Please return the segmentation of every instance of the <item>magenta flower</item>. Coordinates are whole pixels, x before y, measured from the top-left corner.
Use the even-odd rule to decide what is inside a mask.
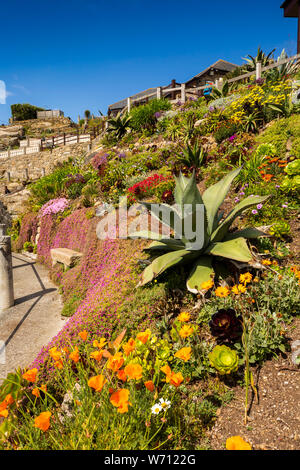
[[[255,208],[253,211],[252,209],[252,214],[254,215],[258,214],[258,212]]]
[[[258,204],[257,207],[258,210],[262,209],[263,205],[262,204]]]

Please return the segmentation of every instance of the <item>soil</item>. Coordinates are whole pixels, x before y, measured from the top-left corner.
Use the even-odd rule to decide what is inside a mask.
[[[258,392],[258,404],[251,390],[249,395],[248,423],[244,425],[244,409],[245,389],[238,386],[234,388],[235,396],[231,402],[218,410],[218,418],[209,434],[212,450],[221,450],[225,448],[226,439],[231,436],[239,435],[252,445],[252,450],[300,450],[300,414],[299,410],[300,396],[300,367],[293,364],[291,360],[291,351],[277,359],[275,358],[264,363],[261,368],[252,370]],[[300,318],[296,318],[288,329],[288,335],[290,342],[300,339]]]

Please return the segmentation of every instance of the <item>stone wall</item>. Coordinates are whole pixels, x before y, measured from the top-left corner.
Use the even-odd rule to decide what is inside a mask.
[[[9,158],[0,159],[0,194],[3,193],[5,184],[9,187],[11,183],[21,182],[25,180],[32,181],[38,179],[44,174],[49,174],[58,163],[68,160],[71,156],[73,158],[81,155],[85,155],[88,151],[89,147],[89,143],[82,143],[71,145],[58,147],[52,150],[46,150],[34,154],[26,155],[21,155]]]

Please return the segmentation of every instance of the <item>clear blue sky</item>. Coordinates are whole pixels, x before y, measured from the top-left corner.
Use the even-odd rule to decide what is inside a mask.
[[[7,90],[6,104],[0,104],[0,123],[6,123],[10,115],[10,105],[14,103],[29,103],[46,108],[61,109],[74,120],[87,109],[96,115],[99,109],[105,114],[109,104],[152,86],[167,85],[174,78],[179,82],[186,81],[220,58],[239,64],[243,63],[242,58],[248,54],[255,55],[259,44],[266,53],[275,47],[277,56],[284,47],[289,54],[296,54],[297,19],[283,18],[282,0],[217,0],[213,1],[191,0],[187,2],[175,0],[31,0],[26,2],[18,0],[1,1],[1,43],[0,80],[5,81]]]

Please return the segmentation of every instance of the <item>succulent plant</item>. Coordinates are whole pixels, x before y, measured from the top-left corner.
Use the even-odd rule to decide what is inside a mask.
[[[224,340],[232,340],[237,338],[241,336],[242,332],[242,320],[241,316],[237,317],[235,310],[231,309],[221,309],[213,315],[209,323],[211,334],[219,339]]]
[[[239,359],[236,351],[231,349],[224,345],[216,345],[212,351],[209,355],[209,359],[210,363],[218,372],[221,375],[229,374],[238,370],[238,361]]]
[[[173,231],[173,236],[168,238],[162,234],[146,231],[131,233],[131,238],[141,238],[154,240],[146,250],[156,253],[156,259],[144,269],[139,286],[147,284],[167,269],[186,262],[192,267],[187,280],[187,287],[190,292],[195,293],[200,292],[202,283],[212,280],[216,273],[224,272],[225,266],[225,260],[233,260],[238,262],[249,263],[253,258],[246,241],[247,238],[256,238],[267,235],[255,228],[247,228],[233,232],[228,231],[234,221],[243,211],[266,201],[271,196],[250,196],[240,201],[222,221],[223,213],[219,213],[219,209],[225,198],[235,177],[239,174],[241,167],[228,174],[218,182],[209,188],[201,195],[197,186],[194,172],[190,179],[181,174],[175,178],[176,184],[174,192],[175,206],[170,206],[166,204],[155,205],[144,202],[140,203],[147,208],[155,218],[161,221]],[[189,237],[184,230],[189,221],[195,229],[193,236]],[[203,234],[202,243],[194,243],[195,235],[201,230]],[[189,205],[190,210],[187,216],[185,209]],[[199,216],[199,205],[203,210]],[[157,256],[158,252],[163,252],[162,256]]]
[[[286,166],[284,170],[289,176],[293,176],[298,175],[300,174],[300,159],[295,159],[297,160],[292,161]]]
[[[291,228],[289,224],[287,222],[283,221],[279,221],[270,227],[269,232],[272,236],[279,238],[283,238],[289,234],[291,230]]]

